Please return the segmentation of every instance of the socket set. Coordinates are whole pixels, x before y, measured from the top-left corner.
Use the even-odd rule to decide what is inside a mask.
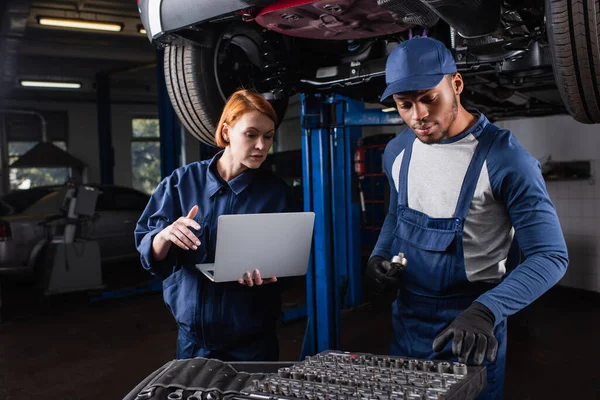
[[[262,380],[256,379],[251,382],[251,386],[244,389],[241,394],[255,399],[310,400],[433,400],[441,399],[464,400],[473,399],[485,388],[486,382],[485,367],[473,367],[460,363],[382,356],[363,353],[352,353],[327,351],[305,359],[305,361],[278,370],[277,374],[269,374]]]
[[[143,380],[123,400],[423,400],[473,400],[486,387],[486,367],[475,367],[457,363],[375,355],[363,353],[350,353],[335,351],[327,351],[298,362],[225,362],[214,359],[199,358],[170,361]]]

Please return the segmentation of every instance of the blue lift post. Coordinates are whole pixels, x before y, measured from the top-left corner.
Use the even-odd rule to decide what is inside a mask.
[[[326,350],[338,348],[340,343],[340,312],[342,308],[356,306],[362,303],[362,274],[360,242],[360,203],[351,195],[355,191],[353,159],[358,139],[362,137],[362,126],[399,125],[404,124],[397,113],[386,113],[379,109],[365,109],[363,103],[336,95],[301,95],[301,118],[304,196],[305,211],[313,211],[316,215],[313,246],[307,278],[307,309],[308,323],[301,358]]]

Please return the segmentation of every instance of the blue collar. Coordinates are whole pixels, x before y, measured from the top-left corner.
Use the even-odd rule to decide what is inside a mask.
[[[468,135],[473,134],[477,139],[482,132],[484,128],[489,124],[489,120],[481,113],[476,110],[467,110],[473,114],[478,114],[479,117],[476,123],[460,134],[448,139],[444,139],[438,143],[443,144],[448,144],[456,142],[462,139]]]
[[[224,150],[220,150],[211,160],[207,172],[206,187],[209,197],[214,196],[222,187],[227,186],[237,195],[244,191],[251,183],[253,178],[256,174],[256,170],[248,169],[227,183],[219,174],[216,165],[218,160],[223,154]]]

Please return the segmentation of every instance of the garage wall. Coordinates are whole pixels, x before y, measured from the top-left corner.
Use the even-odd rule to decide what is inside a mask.
[[[185,154],[182,154],[182,159],[185,164],[188,164],[192,162],[200,160],[200,144],[199,140],[190,134],[186,130],[183,139],[182,147],[183,146],[185,150]]]
[[[560,285],[600,292],[600,183],[596,172],[600,169],[600,125],[587,125],[578,123],[568,116],[554,116],[550,117],[505,121],[496,123],[500,126],[511,130],[525,148],[536,158],[543,161],[549,156],[555,161],[591,161],[593,179],[589,181],[547,181],[547,189],[557,210],[569,251],[570,263],[568,270]]]
[[[279,126],[275,139],[274,146],[275,151],[279,152],[296,150],[300,150],[302,147],[302,142],[300,124],[300,95],[296,95],[289,99],[288,107],[285,115]]]
[[[100,161],[97,124],[97,111],[95,103],[29,102],[8,102],[5,107],[26,110],[48,110],[67,111],[69,128],[68,145],[68,151],[74,156],[80,159],[88,165],[87,178],[89,183],[100,182]],[[114,104],[111,109],[112,131],[112,139],[115,157],[114,176],[115,184],[132,187],[131,157],[131,139],[132,133],[131,120],[136,117],[156,117],[158,114],[156,105],[146,104]],[[196,139],[187,133],[185,142],[186,148],[186,159],[188,163],[197,160],[199,155],[199,145]]]

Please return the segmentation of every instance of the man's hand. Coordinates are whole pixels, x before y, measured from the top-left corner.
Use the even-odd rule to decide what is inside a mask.
[[[258,286],[271,283],[277,282],[277,277],[271,277],[263,280],[260,274],[260,270],[255,269],[252,274],[247,270],[242,279],[238,279],[238,283],[247,286],[251,287],[255,285],[259,285]]]
[[[399,273],[392,272],[392,267],[389,261],[379,256],[373,256],[369,261],[367,267],[367,275],[373,282],[378,289],[383,290],[387,287],[390,286],[396,287],[400,285],[401,281]]]
[[[497,354],[498,344],[493,332],[494,326],[494,315],[487,307],[478,302],[474,302],[471,306],[458,315],[456,319],[441,333],[436,337],[433,343],[433,350],[437,352],[441,351],[449,340],[453,337],[452,348],[453,354],[459,357],[459,362],[466,363],[472,355],[474,365],[479,365],[483,362],[484,358],[491,362],[494,362]]]

